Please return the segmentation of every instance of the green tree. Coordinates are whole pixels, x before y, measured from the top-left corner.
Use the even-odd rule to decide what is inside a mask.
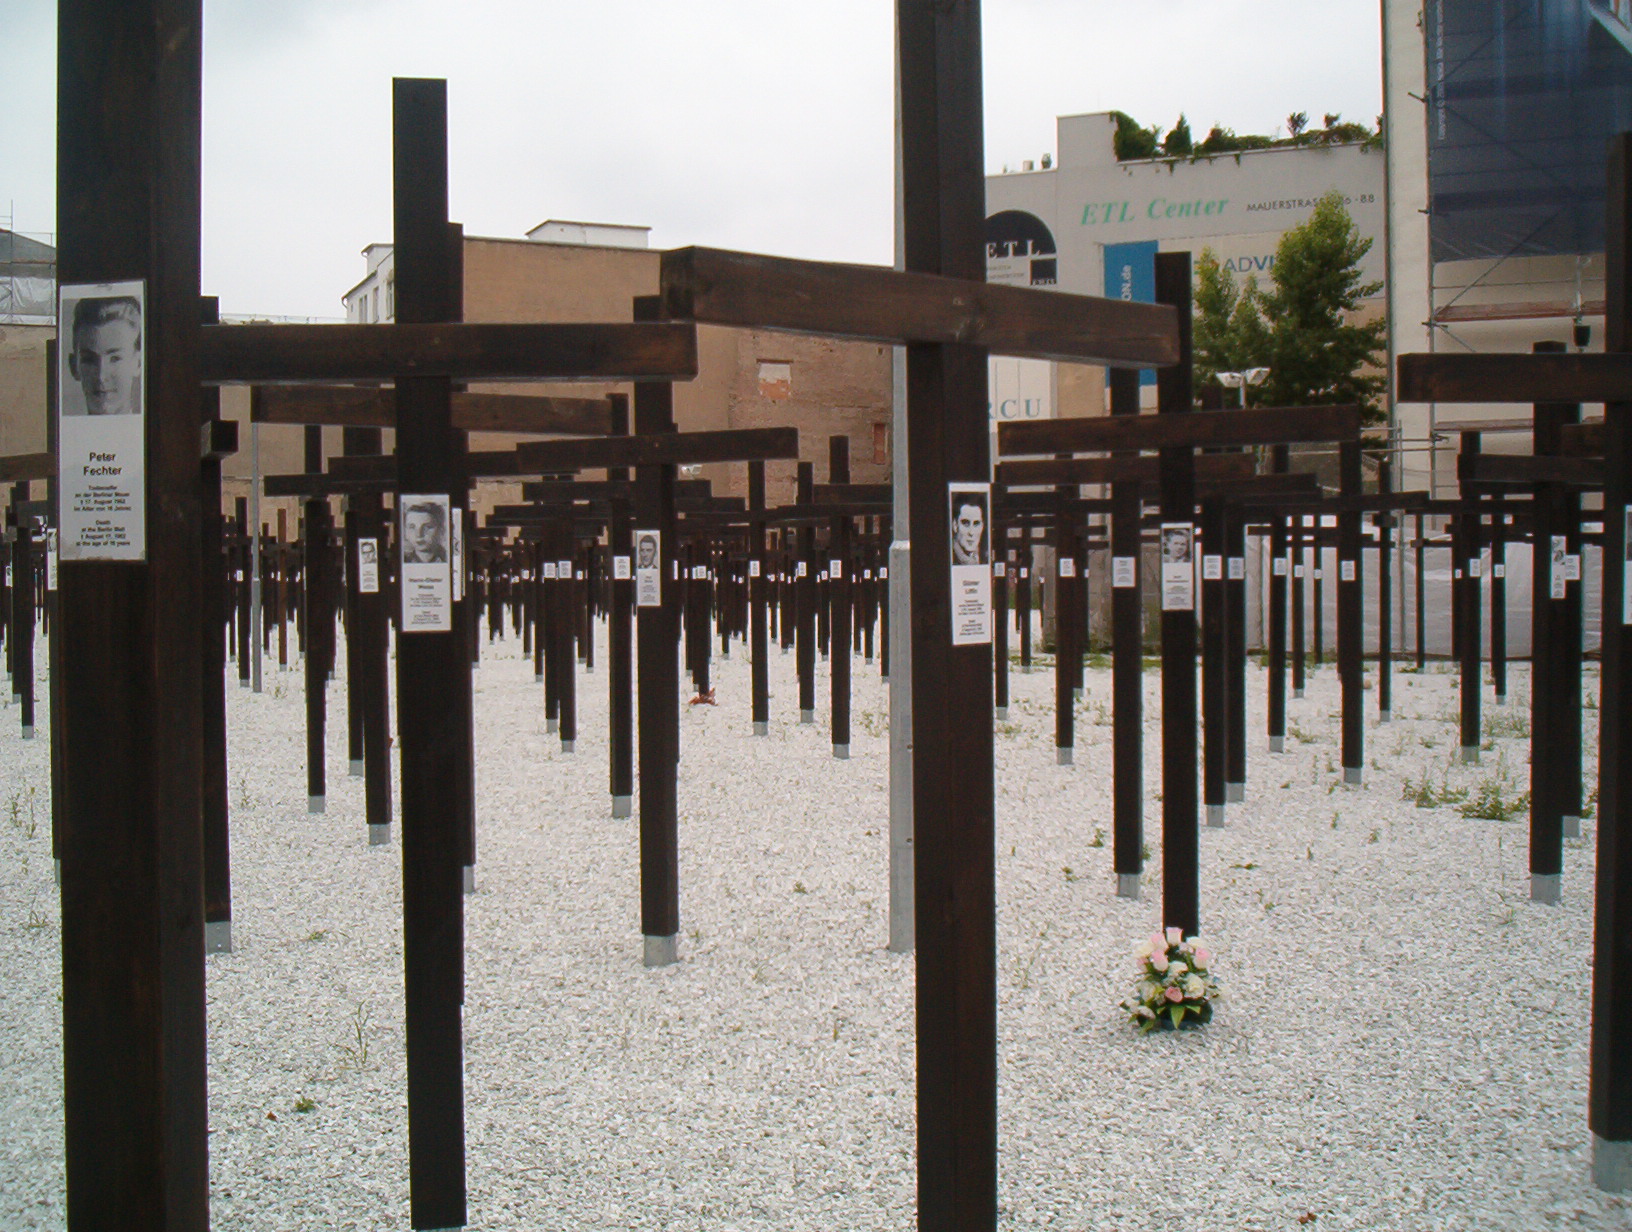
[[[1116,158],[1121,161],[1151,158],[1156,155],[1159,132],[1159,127],[1145,128],[1129,115],[1119,110],[1111,113],[1118,127],[1113,139]]]
[[[1220,263],[1211,248],[1204,249],[1197,262],[1193,330],[1194,382],[1198,393],[1214,382],[1219,371],[1239,371],[1269,363],[1270,333],[1259,308],[1261,298],[1255,279],[1250,277],[1238,287],[1232,272]],[[1249,390],[1249,400],[1257,400]]]
[[[1192,154],[1194,143],[1190,127],[1185,116],[1182,112],[1176,124],[1163,140],[1163,151],[1169,155],[1176,156],[1186,156]]]
[[[1261,309],[1268,326],[1270,375],[1263,389],[1263,402],[1274,405],[1360,404],[1371,424],[1384,419],[1377,400],[1386,382],[1376,369],[1386,342],[1386,322],[1381,318],[1357,324],[1353,319],[1363,300],[1382,290],[1382,282],[1365,282],[1359,266],[1374,242],[1360,235],[1339,194],[1335,191],[1320,199],[1308,221],[1282,235],[1272,270],[1273,286],[1263,294]]]

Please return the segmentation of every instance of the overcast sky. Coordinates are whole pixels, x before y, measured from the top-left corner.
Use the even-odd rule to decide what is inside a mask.
[[[446,76],[450,101],[451,216],[473,234],[518,236],[547,217],[651,225],[654,247],[701,244],[815,258],[887,263],[892,257],[892,15],[891,0],[597,0],[590,4],[505,0],[206,0],[203,286],[227,312],[339,317],[339,296],[363,276],[362,247],[390,237],[390,77]],[[986,160],[991,172],[1053,150],[1056,115],[1115,109],[1167,127],[1184,111],[1198,138],[1215,123],[1243,132],[1274,132],[1294,110],[1373,123],[1381,106],[1378,0],[985,0]],[[54,231],[55,6],[48,0],[0,0],[5,68],[0,83],[0,223],[31,234]]]

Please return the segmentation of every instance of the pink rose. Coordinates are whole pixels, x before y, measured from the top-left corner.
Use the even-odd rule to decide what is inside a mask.
[[[1164,954],[1167,948],[1167,944],[1160,933],[1150,935],[1149,944],[1152,954]]]
[[[1184,998],[1182,991],[1178,987],[1168,986],[1165,991],[1165,997],[1170,1002],[1176,1003],[1181,1002]]]
[[[1211,953],[1204,948],[1198,947],[1195,952],[1196,965],[1203,967],[1207,967],[1210,962]]]

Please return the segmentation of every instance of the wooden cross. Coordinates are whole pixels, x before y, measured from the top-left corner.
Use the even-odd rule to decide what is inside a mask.
[[[1606,414],[1601,434],[1604,460],[1601,699],[1599,765],[1599,811],[1589,1121],[1594,1143],[1594,1177],[1601,1189],[1632,1189],[1632,837],[1632,787],[1627,754],[1632,735],[1632,654],[1626,627],[1632,611],[1626,591],[1628,479],[1632,469],[1632,134],[1615,137],[1610,149],[1606,221],[1606,326],[1604,354],[1402,355],[1398,361],[1399,401],[1564,403],[1604,402]],[[1555,872],[1532,872],[1533,897],[1556,902],[1557,892],[1536,879],[1559,877]]]

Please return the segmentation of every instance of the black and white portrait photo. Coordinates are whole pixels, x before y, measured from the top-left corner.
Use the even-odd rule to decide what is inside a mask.
[[[953,646],[990,644],[992,636],[991,561],[989,512],[990,508],[990,484],[953,483],[948,485],[951,550],[950,585],[952,616],[952,642]]]
[[[446,503],[433,503],[424,499],[404,506],[402,525],[402,559],[405,564],[422,564],[440,563],[448,561]]]
[[[984,565],[989,562],[987,509],[989,501],[988,491],[953,488],[951,500],[952,559],[954,566]]]
[[[67,383],[62,386],[62,414],[70,416],[141,415],[144,405],[143,306],[138,284],[131,294],[89,294],[70,300],[65,286],[62,307],[67,345],[62,348],[62,361],[66,368]]]

